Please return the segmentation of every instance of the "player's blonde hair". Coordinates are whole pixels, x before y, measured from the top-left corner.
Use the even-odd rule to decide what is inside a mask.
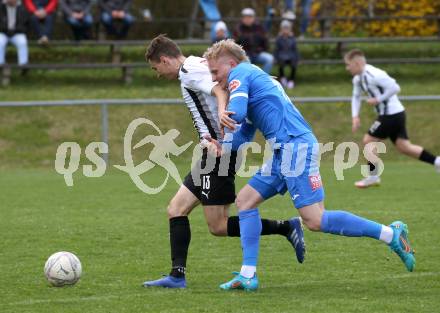
[[[361,59],[365,62],[366,62],[366,58],[365,55],[362,50],[358,49],[353,49],[349,51],[344,55],[344,59],[348,61],[351,61],[356,58],[360,58]]]
[[[243,48],[231,39],[227,39],[218,42],[209,47],[204,54],[203,57],[209,60],[216,60],[225,55],[232,57],[237,63],[246,62],[250,62]]]

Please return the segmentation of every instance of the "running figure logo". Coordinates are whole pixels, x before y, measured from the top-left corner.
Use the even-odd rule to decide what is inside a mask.
[[[170,158],[170,154],[177,156],[184,152],[192,143],[191,141],[182,146],[178,147],[174,141],[180,133],[177,129],[171,129],[163,135],[161,131],[151,120],[144,118],[137,118],[130,123],[126,131],[124,138],[124,158],[126,165],[113,165],[117,168],[127,173],[138,188],[142,191],[148,194],[157,194],[164,188],[170,175],[180,186],[183,183],[177,168]],[[151,187],[145,184],[140,176],[155,167],[157,164],[166,170],[167,174],[163,183],[157,187]],[[149,155],[149,159],[135,166],[133,161],[132,150],[141,147],[148,143],[152,143],[154,146]],[[152,126],[159,135],[148,135],[132,147],[133,135],[136,129],[143,124]]]

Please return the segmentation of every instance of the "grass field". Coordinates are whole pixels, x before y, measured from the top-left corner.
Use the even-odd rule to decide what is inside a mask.
[[[0,243],[0,312],[268,312],[437,312],[440,305],[440,252],[438,242],[440,238],[439,219],[440,179],[432,168],[418,162],[387,162],[383,176],[384,185],[379,188],[359,190],[352,187],[352,182],[360,176],[359,166],[347,172],[345,181],[336,181],[329,162],[321,167],[326,190],[328,209],[346,209],[371,219],[386,223],[401,219],[409,224],[411,240],[417,252],[417,265],[414,273],[408,273],[396,255],[392,254],[385,245],[370,239],[345,238],[306,231],[308,253],[304,265],[297,264],[292,249],[285,239],[278,236],[262,238],[259,272],[261,287],[257,293],[223,292],[218,289],[218,284],[230,278],[230,272],[239,269],[241,254],[239,238],[214,238],[208,233],[201,210],[197,208],[191,216],[192,236],[188,266],[188,290],[145,289],[139,286],[144,280],[156,278],[169,270],[168,224],[165,210],[166,204],[178,187],[175,183],[170,183],[164,191],[155,196],[146,195],[139,191],[124,173],[114,170],[109,171],[101,178],[87,178],[78,174],[74,176],[74,187],[67,188],[61,175],[50,169],[3,169],[0,178],[0,226],[2,237]],[[72,251],[80,257],[83,265],[83,277],[76,286],[63,288],[48,287],[43,274],[44,262],[49,255],[60,250]],[[261,207],[262,216],[272,218],[286,218],[297,214],[287,196],[271,200]],[[189,168],[187,163],[178,165],[182,175]],[[150,179],[161,181],[161,172]],[[239,187],[247,180],[239,179]]]
[[[152,290],[139,287],[144,280],[157,278],[169,271],[169,244],[166,205],[179,186],[172,181],[158,196],[147,195],[138,190],[127,175],[113,168],[100,178],[87,178],[78,173],[74,174],[74,187],[66,187],[63,177],[54,171],[53,167],[57,146],[64,141],[77,141],[83,150],[89,142],[101,140],[100,107],[62,107],[0,108],[0,312],[118,312],[301,312],[333,313],[440,312],[440,230],[437,225],[439,220],[440,176],[431,167],[398,154],[387,141],[388,153],[380,156],[385,160],[384,184],[379,188],[360,190],[353,188],[353,182],[360,177],[360,166],[345,172],[345,181],[337,181],[332,170],[332,154],[325,154],[322,169],[328,209],[347,210],[387,224],[399,219],[408,223],[412,242],[416,250],[417,264],[415,273],[408,273],[398,258],[385,245],[370,239],[345,238],[306,231],[308,253],[304,265],[297,264],[290,244],[280,236],[264,237],[261,242],[259,274],[261,289],[256,293],[224,293],[217,286],[231,277],[230,272],[238,270],[242,260],[239,238],[220,238],[210,235],[199,207],[191,216],[192,236],[188,266],[188,290]],[[179,84],[157,79],[152,71],[147,68],[135,71],[133,84],[125,87],[120,80],[121,71],[31,71],[24,77],[13,74],[13,85],[0,89],[0,101],[123,98],[181,98]],[[183,106],[112,106],[109,110],[110,164],[123,164],[122,138],[129,123],[135,118],[146,117],[155,122],[163,132],[176,127],[181,133],[176,144],[197,140],[187,109]],[[350,103],[308,104],[294,102],[312,126],[320,142],[361,141],[362,135],[374,119],[374,112],[365,104],[362,113],[362,132],[351,134]],[[350,76],[342,66],[299,66],[295,90],[288,91],[291,97],[326,96],[350,96],[352,87]],[[436,154],[440,153],[439,102],[405,102],[410,139]],[[438,94],[440,89],[440,65],[382,65],[401,86],[403,95]],[[43,266],[48,256],[63,249],[79,255],[83,265],[83,277],[75,287],[50,288],[43,275]],[[109,54],[107,48],[49,49],[31,48],[31,62],[108,62]],[[360,44],[370,57],[393,57],[398,50],[398,57],[433,57],[439,54],[440,44]],[[297,214],[288,196],[273,199],[261,207],[262,217],[284,219]],[[333,46],[300,46],[304,58],[339,58]],[[123,61],[143,62],[144,48],[123,48]],[[186,153],[174,159],[183,176],[189,168],[190,155]],[[165,175],[161,170],[153,170],[144,178],[159,184]],[[185,54],[200,55],[206,47],[182,47]],[[138,151],[135,160],[145,159],[145,151]],[[237,189],[246,183],[246,179],[239,179]],[[15,61],[15,51],[9,50],[9,56]]]

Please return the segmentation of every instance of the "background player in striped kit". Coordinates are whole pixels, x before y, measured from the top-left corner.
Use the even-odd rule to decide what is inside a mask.
[[[240,229],[238,216],[229,217],[229,206],[235,199],[235,161],[237,153],[234,149],[231,153],[228,175],[224,176],[219,173],[220,157],[216,158],[216,165],[213,171],[200,177],[202,186],[195,184],[191,171],[186,177],[182,185],[170,202],[167,210],[169,219],[172,266],[171,273],[163,278],[152,281],[146,281],[143,285],[147,287],[153,286],[173,288],[186,288],[185,276],[187,255],[191,237],[190,226],[188,216],[200,202],[203,206],[205,215],[210,232],[214,235],[236,237],[240,236]],[[222,107],[226,107],[228,99],[228,92],[213,81],[205,59],[194,56],[185,57],[175,42],[162,34],[153,39],[147,49],[145,57],[157,74],[170,80],[180,80],[183,98],[190,112],[200,140],[206,145],[219,144],[221,136],[217,105],[217,101],[223,103]],[[262,227],[261,235],[279,234],[286,237],[295,249],[298,261],[302,263],[304,259],[305,247],[301,222],[299,218],[281,221],[261,219]],[[200,166],[203,168],[209,155],[205,148]],[[247,142],[253,138],[247,138]]]
[[[373,142],[377,142],[389,138],[401,153],[428,163],[434,165],[437,171],[440,172],[440,157],[435,156],[420,146],[410,142],[406,128],[406,117],[404,108],[397,96],[400,91],[400,87],[393,78],[384,71],[367,63],[364,53],[358,49],[353,49],[345,54],[344,59],[346,65],[346,69],[354,76],[353,81],[352,112],[352,129],[355,133],[360,126],[360,120],[359,115],[361,104],[361,93],[364,92],[368,95],[367,103],[374,107],[378,115],[377,119],[371,126],[368,131],[364,136],[363,141],[364,145]],[[380,184],[380,178],[375,164],[369,161],[370,172],[369,176],[355,183],[355,187],[364,188]]]

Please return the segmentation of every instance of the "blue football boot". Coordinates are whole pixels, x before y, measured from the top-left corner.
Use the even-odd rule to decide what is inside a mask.
[[[395,221],[390,226],[393,230],[393,238],[389,245],[390,249],[396,253],[400,258],[405,265],[408,271],[411,272],[414,270],[416,261],[414,255],[414,251],[411,247],[408,237],[408,229],[407,225],[400,221]]]
[[[256,274],[251,278],[247,278],[241,275],[237,272],[233,272],[232,274],[236,276],[231,280],[230,281],[220,285],[221,290],[237,290],[252,291],[256,291],[258,288],[258,279],[256,275]]]
[[[147,281],[143,283],[143,287],[154,287],[173,288],[186,288],[186,280],[184,277],[180,278],[175,277],[168,275],[156,280],[151,281]]]

